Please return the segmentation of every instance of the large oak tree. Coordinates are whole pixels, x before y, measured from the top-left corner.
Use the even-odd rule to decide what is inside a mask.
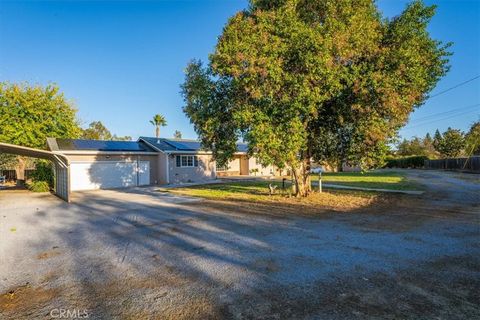
[[[426,28],[435,11],[435,6],[426,6],[420,1],[413,2],[399,15],[392,19],[383,18],[373,0],[345,0],[339,1],[317,0],[252,0],[248,9],[238,13],[229,20],[207,65],[195,60],[188,65],[182,91],[185,101],[184,112],[188,115],[205,147],[211,149],[216,160],[222,163],[233,156],[239,138],[249,143],[249,155],[255,155],[263,165],[271,164],[292,169],[298,195],[305,196],[310,192],[310,160],[359,163],[365,167],[374,165],[386,150],[386,144],[407,121],[410,113],[424,102],[429,92],[448,69],[447,46],[431,38]]]

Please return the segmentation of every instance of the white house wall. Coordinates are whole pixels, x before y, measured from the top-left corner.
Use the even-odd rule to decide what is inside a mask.
[[[178,183],[199,182],[215,179],[216,177],[215,166],[215,162],[211,161],[212,157],[211,155],[197,154],[198,160],[198,167],[176,167],[176,155],[172,155],[168,156],[168,164],[169,182],[174,184]],[[184,154],[187,155],[193,155],[191,154]]]
[[[164,153],[159,153],[157,159],[158,177],[157,175],[158,179],[157,183],[161,185],[163,184],[167,184],[168,182],[168,176],[167,169],[168,171],[167,162],[167,158],[168,156]]]
[[[256,174],[258,176],[271,176],[277,174],[274,166],[268,166],[264,167],[259,163],[258,163],[256,158],[252,157],[248,159],[249,175],[254,176],[255,174],[256,173],[252,173],[251,169],[258,169],[258,171]]]

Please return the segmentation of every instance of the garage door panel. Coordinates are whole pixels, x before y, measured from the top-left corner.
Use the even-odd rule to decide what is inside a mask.
[[[127,187],[136,185],[136,164],[123,162],[110,163],[104,162],[106,163],[95,163],[91,164],[90,171],[90,179],[101,189],[112,188]]]
[[[71,163],[71,190],[74,191],[82,190],[103,189],[128,187],[137,185],[137,166],[136,162],[127,162],[103,161],[102,162],[84,163]]]
[[[150,162],[148,161],[139,161],[138,164],[138,184],[139,186],[148,185],[150,184]]]

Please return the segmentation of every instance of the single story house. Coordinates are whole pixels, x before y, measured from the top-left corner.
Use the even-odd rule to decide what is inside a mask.
[[[253,158],[247,157],[247,145],[243,143],[238,143],[238,149],[233,160],[223,167],[217,166],[210,151],[202,149],[200,142],[195,140],[141,137],[136,141],[109,141],[47,138],[47,144],[51,153],[67,159],[68,165],[68,186],[70,191],[116,188],[135,186],[175,184],[194,182],[200,182],[215,179],[219,176],[249,175],[266,176],[277,175],[281,173],[273,166],[263,167]]]

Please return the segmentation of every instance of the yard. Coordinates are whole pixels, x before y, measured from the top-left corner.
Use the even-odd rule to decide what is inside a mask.
[[[325,188],[325,192],[321,193],[316,192],[307,198],[296,198],[291,196],[289,179],[285,181],[285,189],[282,189],[282,181],[274,180],[237,181],[214,184],[199,185],[169,189],[160,189],[159,192],[169,192],[174,194],[198,197],[213,200],[242,202],[252,206],[266,205],[270,206],[274,205],[292,208],[304,207],[308,210],[303,213],[314,212],[328,208],[334,210],[351,210],[372,204],[379,205],[384,205],[394,201],[400,201],[400,196],[392,197],[380,193],[360,191],[348,191]],[[323,183],[347,186],[395,190],[421,190],[421,184],[407,177],[407,173],[399,171],[377,171],[379,172],[356,173],[327,173],[322,176]],[[269,184],[276,185],[275,195],[269,196]],[[315,191],[318,181],[318,177],[312,177],[312,184]]]
[[[404,170],[376,170],[378,171],[362,172],[349,172],[327,173],[322,173],[322,180],[324,183],[358,187],[395,190],[420,190],[422,189],[420,184],[408,178],[408,173]],[[318,176],[313,176],[313,181],[318,180]]]
[[[65,309],[88,314],[89,319],[422,319],[472,319],[480,317],[480,253],[478,181],[457,174],[412,170],[407,172],[406,181],[423,184],[425,195],[392,195],[339,191],[317,194],[307,200],[277,196],[268,197],[265,185],[249,182],[176,189],[171,192],[159,192],[156,187],[74,193],[74,203],[68,204],[48,194],[32,194],[25,191],[0,191],[0,319],[52,318],[52,310]],[[186,196],[180,192],[205,198]]]
[[[302,207],[302,214],[313,214],[317,212],[322,212],[326,209],[339,211],[344,210],[351,210],[369,205],[375,202],[378,204],[388,202],[389,197],[372,193],[353,191],[334,190],[327,192],[313,194],[307,198],[298,198],[290,196],[287,190],[282,191],[281,186],[281,182],[261,181],[239,181],[233,182],[193,186],[168,189],[158,189],[159,192],[188,196],[199,197],[210,200],[209,204],[219,206],[220,204],[225,206],[231,204],[238,207],[243,206],[252,208],[270,210],[274,207],[276,211],[289,212],[296,212]],[[270,183],[278,186],[274,195],[270,196],[268,187]]]

